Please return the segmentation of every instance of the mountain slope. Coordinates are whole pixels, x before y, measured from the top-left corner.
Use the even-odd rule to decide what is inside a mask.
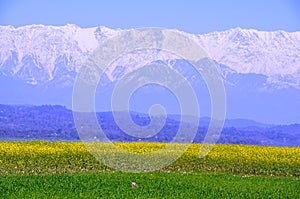
[[[251,30],[245,30],[240,28],[237,28],[222,32],[215,32],[207,34],[198,35],[200,42],[213,59],[217,60],[217,62],[228,66],[240,73],[254,73],[268,75],[273,75],[277,74],[286,75],[299,74],[300,70],[299,62],[300,64],[300,32],[293,32],[291,33],[283,31],[268,32],[249,29]]]
[[[224,81],[227,97],[227,114],[229,118],[246,118],[268,123],[287,123],[300,122],[299,112],[300,104],[300,32],[290,32],[279,31],[269,32],[236,28],[230,30],[199,35],[182,33],[198,42],[216,62]],[[15,28],[11,26],[0,26],[0,83],[1,103],[8,104],[29,104],[33,105],[46,104],[59,104],[72,107],[72,94],[74,81],[78,71],[89,55],[99,44],[123,31],[110,29],[102,26],[89,28],[82,28],[71,24],[63,26],[32,25]],[[209,116],[211,111],[209,93],[202,78],[191,70],[191,66],[185,61],[164,51],[154,50],[146,50],[133,52],[116,60],[106,72],[102,87],[100,86],[96,95],[100,101],[104,101],[104,105],[100,105],[99,111],[110,110],[110,97],[116,83],[123,75],[144,65],[155,62],[172,68],[181,74],[189,80],[196,92],[198,97],[202,116]],[[178,104],[167,95],[142,88],[140,94],[135,95],[131,101],[133,110],[147,112],[151,104],[161,102],[172,113],[178,113]]]
[[[63,70],[66,72],[77,71],[79,67],[83,64],[88,55],[100,44],[107,39],[112,37],[123,30],[115,30],[104,27],[82,28],[71,24],[63,26],[55,26],[33,25],[15,28],[10,26],[0,26],[0,71],[5,75],[24,80],[32,84],[38,84],[48,82],[54,79],[59,75],[58,71]],[[253,30],[247,30],[239,28],[235,28],[224,32],[215,32],[199,35],[186,34],[197,41],[208,53],[211,57],[219,63],[227,66],[239,73],[253,73],[266,75],[269,82],[278,83],[295,87],[300,88],[300,32],[294,32],[290,33],[282,31],[269,32]],[[163,54],[160,59],[166,59]]]

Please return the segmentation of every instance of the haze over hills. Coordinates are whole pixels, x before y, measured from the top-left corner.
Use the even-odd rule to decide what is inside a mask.
[[[52,106],[47,105],[39,106],[9,106],[0,104],[0,140],[29,140],[72,141],[78,141],[82,139],[78,134],[74,123],[72,111],[58,105]],[[226,120],[221,134],[218,143],[246,144],[276,146],[299,146],[300,140],[300,124],[286,125],[272,125],[260,123],[250,120],[238,119],[240,120]],[[105,135],[112,141],[139,141],[170,142],[173,138],[181,124],[179,115],[168,115],[164,127],[153,136],[146,138],[133,137],[121,130],[116,123],[111,112],[97,113],[98,121]],[[193,140],[194,143],[203,142],[204,137],[207,133],[210,118],[201,118],[199,121],[198,131]],[[134,122],[140,125],[148,125],[151,119],[148,115],[136,112],[130,112]],[[184,133],[189,134],[193,126],[198,124],[183,121],[184,125]],[[100,133],[95,136],[91,136],[91,140],[98,140]],[[122,111],[116,114],[124,114]]]
[[[287,32],[281,31],[269,32],[236,28],[221,32],[215,32],[199,35],[184,33],[200,44],[217,64],[224,80],[227,96],[227,114],[229,118],[248,118],[267,123],[287,123],[300,122],[299,112],[300,104],[300,32]],[[71,24],[63,26],[32,25],[15,28],[11,26],[0,26],[0,81],[1,85],[0,92],[5,94],[0,99],[0,103],[9,104],[59,104],[71,107],[73,83],[79,69],[93,50],[104,41],[123,31],[118,29],[116,30],[105,27],[82,28]],[[145,52],[134,52],[116,62],[107,72],[106,84],[109,90],[124,73],[134,70],[137,64],[141,66],[147,63],[159,61],[168,66],[180,71],[193,82],[195,88],[208,95],[205,87],[198,80],[194,80],[193,76],[188,69],[187,63],[171,55],[161,51],[147,51]],[[210,112],[210,100],[205,98],[202,102],[202,113],[207,116]],[[142,105],[137,103],[133,109],[139,110]],[[169,102],[168,98],[162,97],[162,101]],[[99,93],[104,96],[109,95],[110,91],[106,93]],[[173,104],[168,109],[174,109]],[[137,97],[137,101],[142,98]],[[103,109],[107,109],[106,104]]]

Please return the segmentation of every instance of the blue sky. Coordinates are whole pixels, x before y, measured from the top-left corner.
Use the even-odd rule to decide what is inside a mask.
[[[273,30],[300,31],[300,1],[294,0],[230,0],[226,1],[218,0],[197,0],[193,1],[157,0],[116,1],[116,0],[95,1],[87,0],[83,1],[69,0],[64,1],[60,0],[0,0],[0,25],[12,25],[16,27],[31,24],[62,25],[70,23],[79,25],[80,27],[105,26],[112,28],[129,28],[152,27],[174,28],[193,33],[202,33],[214,31],[219,31],[228,29],[238,27],[272,31]]]

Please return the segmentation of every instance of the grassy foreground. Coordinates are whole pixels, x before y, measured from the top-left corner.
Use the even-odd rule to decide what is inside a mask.
[[[97,198],[101,197],[108,198],[296,198],[300,198],[300,147],[270,147],[239,145],[216,145],[210,153],[203,158],[199,158],[200,144],[192,144],[181,158],[165,168],[151,173],[124,173],[115,171],[95,159],[88,151],[82,143],[62,142],[49,142],[35,141],[33,142],[0,142],[0,198]],[[158,151],[166,144],[162,143],[114,143],[119,147],[125,150],[136,153],[146,153],[152,151]],[[100,148],[100,152],[107,155],[115,155],[104,143],[98,143]],[[161,155],[165,156],[175,151],[164,151]],[[137,188],[131,188],[131,182],[137,182]]]
[[[156,173],[142,173],[138,174],[105,172],[103,173],[81,174],[25,175],[12,175],[0,177],[0,192],[1,198],[98,198],[102,197],[107,198],[296,198],[300,198],[300,178],[275,178],[254,176],[252,177],[244,177],[225,174],[192,174],[168,173],[154,172]],[[131,182],[137,182],[137,188],[131,188]]]

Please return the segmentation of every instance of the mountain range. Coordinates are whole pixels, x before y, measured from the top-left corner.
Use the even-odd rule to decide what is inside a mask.
[[[223,79],[227,96],[227,118],[247,118],[266,123],[300,123],[300,68],[300,32],[293,32],[277,31],[271,32],[248,29],[236,28],[221,32],[213,32],[205,34],[192,34],[181,32],[199,44],[215,62]],[[0,75],[1,93],[0,104],[58,104],[71,107],[72,101],[72,92],[74,81],[79,70],[93,50],[100,44],[125,30],[103,27],[81,28],[75,25],[70,24],[63,26],[30,25],[20,27],[0,26]],[[201,102],[200,109],[203,115],[210,115],[210,104],[209,93],[200,77],[195,79],[186,62],[164,52],[155,50],[150,50],[142,52],[134,52],[116,61],[106,73],[106,79],[97,96],[105,101],[98,109],[109,110],[111,90],[122,75],[135,69],[139,65],[154,62],[159,62],[180,72],[192,82]],[[137,111],[146,112],[151,103],[156,102],[157,99],[142,101],[144,95],[149,96],[154,95],[153,90],[145,88],[140,94],[136,94],[132,109]],[[158,94],[163,104],[174,113],[178,113],[176,100],[170,104],[170,97]]]

